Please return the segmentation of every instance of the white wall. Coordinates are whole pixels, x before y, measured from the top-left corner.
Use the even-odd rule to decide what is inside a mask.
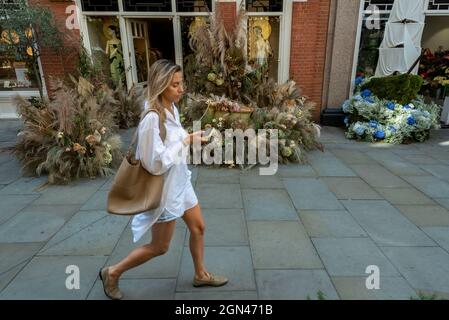
[[[422,48],[430,48],[433,53],[440,45],[444,46],[444,50],[449,50],[449,16],[426,16],[426,24],[423,35],[422,42]]]

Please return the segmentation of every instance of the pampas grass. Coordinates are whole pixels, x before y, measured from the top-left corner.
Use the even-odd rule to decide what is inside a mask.
[[[37,175],[48,174],[48,183],[53,184],[66,184],[75,179],[86,177],[106,176],[114,173],[113,169],[121,160],[122,156],[120,152],[121,142],[120,137],[114,133],[117,128],[114,119],[117,102],[113,96],[113,92],[106,87],[95,88],[89,81],[81,77],[77,79],[72,77],[69,84],[57,79],[51,79],[51,85],[53,94],[50,100],[44,100],[35,105],[18,96],[14,100],[18,112],[24,123],[22,131],[18,135],[18,140],[14,148],[14,153],[22,163],[23,172],[28,175]]]

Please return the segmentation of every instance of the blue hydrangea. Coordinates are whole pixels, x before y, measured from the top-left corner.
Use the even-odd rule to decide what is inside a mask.
[[[379,127],[378,126],[378,122],[374,120],[371,120],[369,123],[370,127],[375,128]]]
[[[349,126],[349,118],[347,115],[344,120],[344,123],[347,125],[345,126]]]
[[[360,77],[362,76],[358,77],[355,79],[355,85],[358,86],[362,83],[363,83],[364,79],[364,77]]]
[[[364,98],[360,95],[356,95],[355,97],[354,95],[354,99],[357,101],[362,101],[363,99]]]
[[[386,135],[384,131],[380,130],[376,131],[374,135],[376,137],[374,138],[380,139],[384,139]]]
[[[388,102],[386,107],[390,110],[395,110],[395,103],[394,103],[390,101],[391,102]]]
[[[406,104],[408,105],[403,105],[403,109],[409,110],[410,109],[411,109],[410,105]]]
[[[370,98],[372,97],[369,97],[365,98],[365,100],[366,101],[373,104],[374,103],[375,103],[374,99]]]
[[[390,125],[389,128],[389,129],[392,133],[396,133],[397,131],[395,127]]]
[[[343,103],[342,108],[343,112],[345,113],[349,113],[350,104],[350,100],[347,100]]]
[[[412,117],[410,117],[407,119],[407,123],[411,126],[416,124],[416,120]]]
[[[356,123],[353,128],[354,132],[359,136],[363,136],[364,132],[365,134],[366,128],[364,126],[359,123]]]
[[[367,98],[371,96],[372,94],[372,92],[368,89],[366,89],[361,92],[361,96],[364,98]]]

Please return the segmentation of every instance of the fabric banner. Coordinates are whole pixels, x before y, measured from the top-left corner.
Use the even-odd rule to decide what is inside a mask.
[[[424,23],[425,19],[425,15],[424,13],[426,9],[426,5],[427,1],[425,0],[395,0],[394,3],[393,8],[390,15],[389,22],[397,22],[405,20],[405,19]]]

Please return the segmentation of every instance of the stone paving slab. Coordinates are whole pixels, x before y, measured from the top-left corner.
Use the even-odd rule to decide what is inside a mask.
[[[22,177],[21,171],[21,167],[17,160],[13,160],[13,161],[6,162],[0,165],[0,180],[2,184],[9,184],[15,181],[21,177]],[[0,145],[1,147],[1,142]]]
[[[324,182],[328,187],[335,195],[339,199],[382,199],[382,197],[372,188],[365,182],[359,178],[352,178],[330,177],[324,177],[319,179]]]
[[[405,216],[418,227],[444,226],[449,226],[449,211],[441,206],[435,205],[399,205],[395,207]]]
[[[382,188],[406,188],[410,186],[407,183],[380,165],[349,165],[358,175],[361,178],[366,182],[373,187]]]
[[[175,291],[176,279],[126,279],[122,278],[120,281],[120,288],[124,296],[122,300],[173,300]],[[98,278],[87,299],[90,300],[110,300],[104,293],[103,288],[102,281]]]
[[[15,299],[19,300],[23,299],[40,300],[60,300],[85,299],[91,289],[94,282],[98,276],[98,271],[104,264],[106,257],[102,256],[78,256],[74,257],[62,256],[56,257],[34,257],[14,279],[0,294],[0,299],[4,300]],[[66,273],[66,268],[72,265],[78,266],[80,273],[80,290],[69,290],[66,286],[66,278],[71,275]]]
[[[260,190],[255,190],[243,189],[242,193],[247,221],[248,220],[298,220],[298,216],[288,194],[285,190],[268,189]]]
[[[31,259],[40,249],[43,245],[43,243],[0,243],[0,275],[12,268],[22,263]]]
[[[204,186],[197,185],[195,192],[196,191],[197,196],[202,208],[227,209],[239,209],[243,208],[241,193],[239,184],[217,184],[213,185],[202,185]]]
[[[219,287],[195,288],[192,284],[194,273],[193,264],[190,252],[184,250],[179,271],[177,282],[176,292],[202,292],[227,291],[252,291],[256,290],[252,261],[249,247],[211,247],[205,246],[205,264],[209,272],[221,275],[228,277],[229,281],[225,286]]]
[[[173,237],[171,241],[169,250],[166,254],[155,258],[123,274],[122,278],[125,279],[152,278],[177,278],[182,254],[184,250],[183,244],[185,240],[186,233],[186,229],[177,226]],[[144,235],[137,243],[133,243],[131,227],[129,225],[123,233],[113,252],[107,261],[107,265],[111,265],[117,263],[124,258],[134,249],[151,242],[151,234],[150,232]]]
[[[70,185],[63,188],[60,186],[51,186],[45,189],[42,193],[40,197],[36,200],[34,204],[43,205],[76,205],[74,204],[83,205],[99,188],[99,186],[86,186],[88,185],[80,186],[70,186]]]
[[[305,299],[317,300],[317,295],[320,290],[322,292],[326,300],[335,300],[339,299],[338,295],[327,273],[323,270],[256,270],[256,280],[259,293],[260,299],[265,300],[307,300]]]
[[[0,293],[15,277],[26,265],[29,261],[25,261],[25,262],[19,264],[11,268],[3,273],[0,273]]]
[[[449,198],[449,183],[439,179],[433,176],[408,176],[410,177],[405,176],[404,179],[416,188],[424,193],[428,196],[432,198]]]
[[[91,196],[91,197],[80,209],[80,210],[87,211],[102,210],[106,210],[107,206],[108,190],[99,190]]]
[[[449,181],[449,165],[422,165],[421,168],[423,168],[423,169],[437,178]]]
[[[378,266],[384,276],[399,276],[398,272],[374,243],[371,239],[367,238],[311,238],[319,255],[324,264],[326,270],[331,277],[340,276],[357,276],[366,277],[366,267],[373,265]]]
[[[198,291],[192,292],[183,292],[175,293],[175,300],[258,300],[257,291],[226,291],[222,292],[206,290],[202,292]]]
[[[394,205],[434,205],[436,204],[433,200],[414,188],[376,188],[376,190],[383,198],[389,202]]]
[[[322,268],[322,264],[304,228],[299,222],[281,221],[265,222],[267,221],[248,221],[248,230],[252,253],[254,269],[285,269],[300,268],[305,269]]]
[[[49,255],[84,256],[91,255],[95,256],[106,255],[110,255],[119,239],[121,234],[128,223],[128,218],[124,217],[107,214],[106,212],[96,212],[80,211],[60,230],[60,235],[56,234],[57,239],[51,241],[39,254],[42,255]],[[101,218],[97,217],[101,214]]]
[[[80,207],[74,206],[35,206],[33,205],[23,210],[12,218],[0,226],[0,242],[6,243],[23,242],[39,242],[48,241],[71,217],[78,209]]]
[[[381,248],[384,253],[416,291],[425,290],[437,293],[441,292],[447,295],[449,294],[449,253],[438,247],[386,247]]]
[[[240,181],[240,173],[238,169],[218,168],[220,169],[203,168],[199,168],[198,173],[198,177],[196,182],[197,186],[208,184],[238,184]]]
[[[438,245],[449,253],[449,227],[425,227],[421,229],[437,243],[438,243]]]
[[[242,189],[283,189],[284,186],[279,176],[265,176],[251,175],[240,175],[240,184]]]
[[[445,208],[449,210],[449,198],[438,198],[440,199],[435,199],[436,202]]]
[[[319,176],[324,177],[354,177],[357,175],[353,171],[337,158],[331,154],[324,156],[321,154],[316,155],[308,154],[309,163],[310,163]]]
[[[0,225],[4,223],[15,215],[23,209],[28,206],[40,196],[37,195],[0,195],[0,201],[1,205],[0,212]]]
[[[283,177],[317,177],[317,174],[313,167],[309,165],[282,165],[284,166],[279,166],[277,173],[278,176]]]
[[[343,204],[361,226],[377,244],[385,246],[435,246],[434,242],[418,228],[404,217],[398,210],[385,201],[374,200],[370,201],[357,200],[355,201],[342,201]]]
[[[24,195],[29,194],[40,195],[39,191],[46,182],[48,177],[40,177],[36,178],[32,177],[22,177],[0,190],[0,195]]]
[[[247,246],[249,245],[246,225],[243,210],[239,209],[204,209],[202,212],[206,225],[206,229],[204,241],[206,246]],[[187,247],[189,244],[189,240],[190,232],[187,232],[185,243]]]
[[[357,237],[367,237],[366,233],[349,213],[343,210],[329,211],[309,211],[305,210],[300,212],[300,218],[307,232],[310,237],[318,237],[322,238],[326,237],[335,238],[342,237],[340,238]]]
[[[422,165],[441,165],[442,163],[442,161],[438,160],[433,158],[427,154],[418,154],[416,155],[407,155],[406,158],[407,161],[413,164],[421,166]]]
[[[403,277],[383,277],[381,272],[380,281],[380,290],[374,289],[368,290],[366,286],[367,277],[332,277],[332,281],[336,288],[336,289],[342,300],[409,300],[412,298],[417,299],[418,297],[415,291]]]
[[[291,198],[296,209],[301,210],[336,210],[343,209],[343,207],[334,195],[329,190],[324,182],[316,179],[307,179],[309,178],[300,179],[284,178],[283,182]]]
[[[363,152],[355,150],[349,150],[338,148],[329,148],[332,153],[338,158],[347,164],[377,164],[377,162],[368,156]]]

